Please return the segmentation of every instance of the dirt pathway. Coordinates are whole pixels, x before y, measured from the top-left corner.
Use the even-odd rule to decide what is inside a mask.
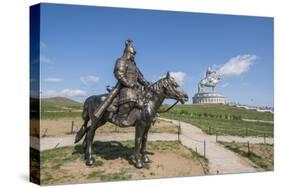
[[[233,141],[241,143],[245,143],[249,142],[252,144],[257,144],[261,143],[272,144],[274,143],[274,139],[271,137],[259,137],[251,136],[243,137],[239,136],[223,135],[218,135],[217,138],[216,137],[216,135],[207,135],[209,141],[216,142],[216,139],[219,141],[227,142],[231,142]],[[205,133],[201,131],[202,130],[197,127],[192,125],[193,124],[186,123],[181,121],[180,123],[181,125],[181,129],[184,125],[185,128],[186,126],[190,129],[198,133],[198,131],[206,135]],[[174,125],[177,126],[179,125],[179,121],[177,120],[172,120],[163,118],[159,118],[160,120],[170,122]],[[190,135],[194,136],[192,134],[188,134]]]
[[[186,146],[195,150],[202,155],[204,155],[204,151],[207,159],[208,157],[209,162],[210,173],[213,174],[238,173],[249,172],[257,172],[263,170],[256,167],[251,161],[246,158],[242,157],[235,153],[225,148],[220,144],[216,143],[215,136],[207,135],[200,129],[188,123],[180,122],[181,126],[181,138],[182,144]],[[179,123],[178,121],[174,120],[163,119],[162,120],[170,121],[177,126]],[[238,137],[236,141],[245,141]],[[204,140],[205,141],[205,152],[204,150]],[[249,139],[255,139],[250,137]],[[255,141],[261,141],[260,139]],[[234,139],[237,137],[233,137]]]

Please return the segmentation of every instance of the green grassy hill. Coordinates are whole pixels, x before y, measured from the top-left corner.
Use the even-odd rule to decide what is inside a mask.
[[[77,110],[82,109],[82,103],[75,101],[74,100],[63,97],[53,97],[49,98],[45,98],[41,100],[41,107],[42,111],[66,111]]]
[[[47,98],[41,99],[41,117],[44,119],[54,119],[66,117],[76,117],[81,116],[81,115],[83,104],[74,100],[63,97],[53,97],[51,98]]]

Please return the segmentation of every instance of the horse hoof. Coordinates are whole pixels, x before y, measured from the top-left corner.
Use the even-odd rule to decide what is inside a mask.
[[[143,166],[142,162],[136,162],[135,166],[137,166],[135,167],[139,169],[143,168]]]
[[[93,166],[95,162],[95,161],[92,157],[91,159],[87,159],[86,161],[86,165],[89,166]]]
[[[146,163],[150,163],[151,162],[148,156],[146,155],[144,155],[143,158],[143,162]]]

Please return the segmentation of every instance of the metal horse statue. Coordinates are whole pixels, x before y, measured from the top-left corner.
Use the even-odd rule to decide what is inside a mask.
[[[210,87],[212,88],[212,92],[214,92],[214,89],[219,81],[223,78],[222,77],[219,73],[218,74],[216,70],[212,70],[209,66],[206,72],[206,77],[204,79],[200,80],[200,82],[198,84],[198,93],[200,93],[204,92],[203,88],[206,87]]]
[[[142,109],[138,109],[137,117],[135,123],[131,126],[135,127],[135,136],[134,161],[136,168],[142,168],[144,164],[150,162],[150,161],[146,153],[146,145],[148,132],[151,126],[155,121],[158,111],[165,98],[174,99],[183,103],[188,100],[188,96],[181,88],[175,80],[168,72],[167,75],[150,86],[144,93],[144,106]],[[88,126],[87,125],[90,119],[92,120],[91,124],[88,128],[85,134],[86,135],[83,144],[85,148],[85,155],[86,165],[90,166],[94,164],[95,160],[92,154],[93,141],[96,130],[107,122],[115,123],[112,120],[112,115],[108,107],[106,111],[102,116],[98,123],[93,123],[93,115],[96,109],[102,102],[106,96],[106,94],[103,95],[97,95],[89,97],[85,102],[83,111],[82,116],[84,120],[84,125]]]

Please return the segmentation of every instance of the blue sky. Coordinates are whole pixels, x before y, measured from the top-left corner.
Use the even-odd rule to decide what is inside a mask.
[[[41,8],[41,36],[40,40],[41,90],[43,97],[58,96],[64,96],[82,101],[89,95],[104,93],[106,85],[114,85],[116,81],[113,74],[113,70],[116,59],[121,56],[124,48],[124,41],[128,38],[132,38],[137,51],[136,62],[147,80],[155,81],[168,71],[172,71],[191,98],[197,91],[197,84],[202,78],[208,66],[216,67],[225,74],[223,80],[218,84],[216,91],[226,96],[228,101],[233,101],[251,105],[266,106],[273,106],[273,19],[263,17],[235,16],[211,14],[130,9],[111,8],[87,6],[48,4],[43,4]]]

